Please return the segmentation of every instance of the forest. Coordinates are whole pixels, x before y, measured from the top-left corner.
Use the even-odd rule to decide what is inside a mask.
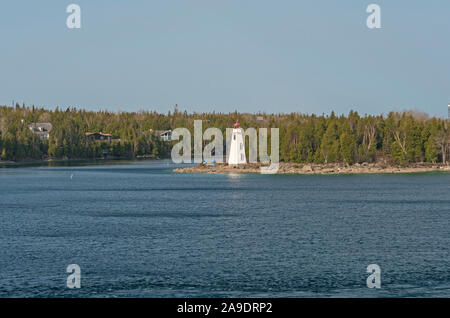
[[[413,163],[448,163],[450,144],[450,134],[449,119],[435,118],[416,111],[392,112],[386,115],[366,115],[362,116],[355,111],[350,111],[348,115],[336,116],[334,112],[320,115],[309,115],[298,113],[282,114],[214,113],[190,113],[179,111],[177,106],[166,114],[149,111],[129,112],[89,111],[73,108],[51,110],[16,104],[15,106],[0,106],[0,160],[7,161],[42,160],[51,158],[58,159],[93,159],[102,157],[106,152],[109,157],[130,159],[146,156],[158,158],[169,158],[174,142],[162,141],[155,132],[183,127],[193,130],[194,120],[203,119],[203,129],[215,126],[224,132],[238,120],[242,128],[279,128],[280,140],[280,160],[285,162],[306,163],[343,163],[350,164],[368,162],[382,162],[386,164],[407,165]],[[42,140],[28,128],[32,123],[52,123],[52,129],[47,140]],[[91,141],[86,138],[86,132],[100,132],[112,134],[112,141]]]

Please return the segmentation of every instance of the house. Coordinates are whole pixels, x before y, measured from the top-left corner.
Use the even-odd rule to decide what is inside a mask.
[[[31,123],[33,124],[29,124],[28,127],[35,135],[39,136],[40,140],[47,140],[49,139],[49,135],[52,129],[52,124],[50,123]]]
[[[110,134],[106,134],[101,132],[99,133],[95,132],[91,133],[92,132],[86,132],[85,134],[87,139],[90,141],[104,141],[111,142],[111,139],[112,135]]]
[[[159,136],[162,141],[171,141],[172,135],[172,130],[168,130],[162,131],[158,130],[154,133],[158,136]]]

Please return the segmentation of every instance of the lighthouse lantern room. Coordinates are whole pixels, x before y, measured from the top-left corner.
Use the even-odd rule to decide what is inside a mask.
[[[228,164],[233,165],[241,164],[245,164],[246,162],[245,146],[244,142],[243,131],[240,127],[240,126],[237,120],[233,127],[232,134],[230,148],[228,160]]]

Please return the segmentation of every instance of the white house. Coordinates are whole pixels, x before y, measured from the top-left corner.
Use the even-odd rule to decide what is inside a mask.
[[[160,139],[163,141],[171,141],[172,135],[172,130],[167,130],[165,131],[159,131]]]
[[[160,140],[165,141],[172,141],[172,130],[157,130],[149,129],[150,133],[158,137],[159,137]]]
[[[47,140],[49,139],[49,135],[52,129],[52,127],[51,123],[31,123],[33,124],[29,124],[28,127],[35,135],[39,136],[40,140]]]
[[[241,164],[245,164],[246,162],[245,145],[244,140],[243,131],[240,126],[237,120],[232,131],[232,135],[231,139],[229,155],[228,160],[228,164],[232,165]]]

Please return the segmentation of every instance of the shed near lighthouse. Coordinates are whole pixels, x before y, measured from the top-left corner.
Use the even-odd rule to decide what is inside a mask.
[[[230,148],[228,160],[228,164],[232,165],[243,164],[247,163],[246,159],[244,139],[243,134],[243,130],[241,129],[238,121],[235,122],[232,132]]]

